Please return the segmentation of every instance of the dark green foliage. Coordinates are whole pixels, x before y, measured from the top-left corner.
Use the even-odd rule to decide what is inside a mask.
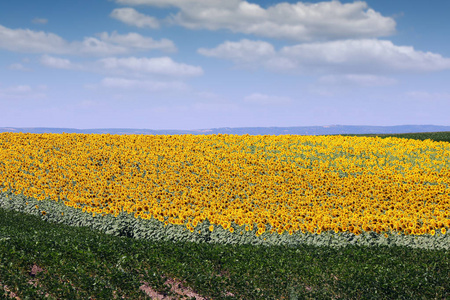
[[[44,299],[47,292],[51,299],[114,299],[114,295],[128,299],[150,298],[138,288],[145,282],[160,294],[175,295],[165,283],[167,278],[177,278],[206,299],[295,299],[340,298],[351,299],[445,299],[450,297],[450,250],[435,250],[413,249],[406,247],[374,247],[352,246],[338,249],[306,245],[293,247],[283,246],[216,245],[202,243],[155,242],[108,235],[84,227],[73,227],[44,221],[37,217],[22,213],[0,209],[0,282],[23,299]],[[43,270],[34,276],[30,275],[33,266],[38,266]],[[37,288],[27,282],[34,278],[38,280]],[[226,292],[233,293],[235,297],[225,296]]]
[[[342,134],[342,136],[358,136],[379,137],[384,138],[388,137],[403,138],[409,139],[424,140],[430,139],[431,140],[439,142],[450,142],[450,132],[429,132],[427,133],[415,133],[393,134]]]

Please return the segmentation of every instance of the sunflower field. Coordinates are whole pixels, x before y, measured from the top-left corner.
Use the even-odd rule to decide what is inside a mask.
[[[0,133],[0,205],[32,213],[56,222],[63,222],[81,225],[103,223],[99,228],[114,233],[128,231],[130,235],[146,238],[164,235],[170,231],[173,239],[189,236],[194,239],[212,240],[215,233],[230,241],[287,241],[334,236],[348,240],[360,240],[362,236],[371,237],[389,243],[402,238],[425,241],[438,240],[448,248],[450,224],[450,143],[427,140],[346,136],[307,136],[285,135],[278,136],[222,135],[132,135]]]

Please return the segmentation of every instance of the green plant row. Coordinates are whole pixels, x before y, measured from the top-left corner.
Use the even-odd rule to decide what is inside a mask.
[[[421,140],[426,140],[428,139],[439,142],[450,142],[450,132],[429,132],[425,133],[415,133],[393,134],[340,134],[343,136],[369,136],[373,137],[375,136],[383,138],[391,137],[400,138],[410,139]]]
[[[87,227],[117,236],[124,236],[155,241],[172,241],[219,244],[256,245],[270,246],[277,245],[295,246],[304,244],[337,248],[352,245],[379,246],[405,246],[414,248],[433,249],[450,249],[450,234],[441,234],[439,230],[435,235],[409,235],[394,233],[389,233],[386,238],[385,233],[367,232],[357,235],[349,232],[339,233],[328,231],[319,234],[296,232],[290,236],[288,232],[281,234],[268,232],[272,229],[270,225],[266,225],[266,232],[259,236],[255,236],[259,226],[255,223],[252,231],[245,231],[245,225],[240,226],[232,222],[233,233],[217,225],[212,232],[208,229],[211,224],[207,219],[196,226],[194,232],[190,232],[184,225],[165,224],[154,218],[147,220],[135,218],[133,214],[122,212],[116,217],[110,214],[94,216],[79,209],[66,206],[61,201],[57,202],[50,200],[39,200],[21,195],[16,195],[10,192],[2,192],[0,196],[0,207],[39,216],[44,220],[75,226]]]

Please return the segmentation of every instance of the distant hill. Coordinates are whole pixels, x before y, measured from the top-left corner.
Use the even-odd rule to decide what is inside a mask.
[[[140,129],[119,129],[115,128],[95,129],[56,128],[33,127],[29,128],[0,127],[0,132],[46,133],[72,133],[95,134],[104,134],[127,135],[133,134],[156,135],[176,135],[191,134],[195,135],[216,134],[229,134],[242,135],[246,134],[251,135],[282,135],[286,134],[293,135],[327,135],[350,134],[393,134],[406,133],[435,132],[450,131],[450,126],[422,125],[375,126],[362,126],[340,125],[330,125],[328,126],[289,127],[248,127],[228,128],[230,127],[192,130],[162,130]]]

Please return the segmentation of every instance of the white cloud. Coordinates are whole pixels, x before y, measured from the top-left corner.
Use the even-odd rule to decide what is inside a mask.
[[[98,60],[97,64],[98,64],[105,70],[129,70],[142,73],[148,73],[173,76],[199,76],[203,74],[203,71],[201,67],[193,66],[181,63],[174,62],[170,57],[148,58],[135,58],[137,57],[119,58],[111,57]]]
[[[203,74],[203,68],[175,62],[170,57],[148,58],[140,58],[132,57],[122,58],[110,57],[98,60],[93,63],[74,63],[67,59],[55,57],[47,55],[42,55],[39,62],[46,67],[52,68],[83,71],[110,75],[121,76],[143,77],[151,75],[174,77],[182,77],[199,76]],[[85,87],[90,88],[90,84]]]
[[[270,70],[281,71],[296,71],[301,74],[328,73],[342,73],[359,74],[409,72],[429,72],[450,69],[450,59],[434,53],[418,51],[408,46],[396,46],[391,41],[371,39],[355,40],[347,40],[317,43],[308,43],[284,47],[276,53],[269,43],[260,41],[251,41],[243,39],[239,42],[226,42],[213,49],[198,48],[199,54],[232,60],[236,63],[245,65],[262,66]]]
[[[130,90],[131,89],[135,90],[138,89],[152,91],[175,90],[185,90],[189,87],[185,83],[176,81],[169,82],[165,82],[144,80],[134,80],[122,78],[104,78],[101,82],[101,87],[111,88],[126,89]]]
[[[110,15],[111,17],[116,19],[126,24],[135,26],[140,28],[147,27],[155,29],[159,28],[159,22],[155,18],[139,13],[135,9],[131,8],[117,8],[119,9],[114,9]]]
[[[174,52],[176,49],[172,41],[167,39],[163,39],[159,42],[135,33],[129,33],[125,35],[121,35],[114,31],[110,36],[105,32],[98,34],[100,40],[94,37],[86,37],[81,41],[76,41],[69,43],[57,35],[40,31],[35,31],[27,29],[11,29],[0,25],[0,49],[2,48],[11,51],[29,53],[62,54],[103,56],[110,55],[126,54],[135,51],[140,51],[156,49],[160,49],[164,51]]]
[[[216,30],[225,28],[235,32],[253,34],[259,36],[297,41],[327,40],[357,38],[371,38],[392,35],[395,31],[396,23],[393,18],[383,16],[379,13],[369,8],[366,2],[360,1],[344,4],[337,1],[327,1],[316,3],[281,3],[271,6],[266,9],[262,8],[257,4],[249,3],[245,1],[235,0],[222,1],[218,0],[116,0],[116,3],[127,5],[147,5],[161,7],[175,6],[181,10],[175,15],[171,15],[168,19],[169,23],[177,24],[190,29],[201,29]]]
[[[87,37],[81,42],[72,42],[72,48],[74,53],[76,52],[82,54],[101,56],[107,55],[124,54],[128,53],[130,49],[128,47],[120,45],[116,45],[99,40],[93,37]]]
[[[319,43],[304,44],[293,46],[283,47],[279,53],[284,56],[297,60],[297,63],[305,67],[343,71],[343,70],[364,72],[366,70],[385,72],[394,71],[417,71],[421,72],[442,70],[450,68],[450,59],[441,57],[441,55],[429,52],[416,51],[413,47],[407,46],[396,46],[391,41],[371,39],[363,40],[347,40]]]
[[[386,77],[367,74],[346,74],[344,75],[328,75],[320,77],[318,81],[323,84],[342,85],[346,84],[351,85],[357,85],[370,87],[373,86],[386,86],[396,84],[397,80],[392,78]]]
[[[22,64],[18,63],[13,63],[15,64],[11,64],[8,68],[11,70],[27,71],[31,71],[31,69],[24,67]]]
[[[0,99],[13,100],[20,100],[39,99],[46,98],[46,95],[43,93],[36,93],[33,88],[32,88],[28,85],[15,85],[17,86],[12,86],[5,88],[0,88]]]
[[[282,105],[289,104],[293,101],[288,97],[282,97],[265,95],[265,94],[254,93],[249,96],[246,96],[244,99],[245,102],[250,103],[266,105]]]
[[[273,46],[269,43],[262,41],[251,41],[243,38],[240,42],[231,42],[227,41],[215,48],[211,49],[200,48],[196,51],[200,54],[211,57],[216,57],[233,60],[235,62],[240,63],[244,63],[255,62],[259,60],[263,60],[271,57],[275,55],[275,51]]]
[[[82,67],[73,63],[70,61],[71,60],[54,57],[47,55],[43,55],[40,60],[41,64],[47,67],[61,69],[79,69]]]
[[[44,53],[65,54],[70,52],[70,44],[60,37],[52,33],[46,33],[42,31],[34,31],[27,29],[10,29],[0,25],[0,48],[12,51],[31,53]]]
[[[130,47],[137,50],[149,50],[158,49],[169,52],[176,52],[177,50],[173,42],[167,39],[162,39],[158,42],[149,37],[145,37],[137,33],[130,33],[123,35],[118,34],[115,30],[109,36],[107,32],[100,33],[98,35],[102,41],[119,45],[124,46]]]
[[[48,20],[43,18],[36,18],[32,20],[33,23],[38,24],[47,24],[48,22]]]

